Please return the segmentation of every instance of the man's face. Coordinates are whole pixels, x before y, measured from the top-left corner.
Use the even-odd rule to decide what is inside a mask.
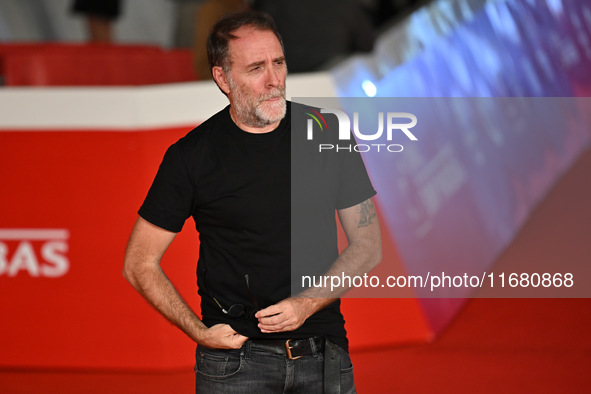
[[[229,41],[229,56],[231,64],[230,69],[226,76],[228,87],[228,95],[234,120],[247,126],[257,128],[263,128],[278,123],[285,115],[286,110],[285,91],[285,82],[287,71],[285,60],[281,45],[273,32],[257,30],[249,26],[245,26],[232,33],[239,38]]]

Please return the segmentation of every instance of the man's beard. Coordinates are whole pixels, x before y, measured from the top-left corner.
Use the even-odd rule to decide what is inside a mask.
[[[280,121],[285,117],[286,111],[285,86],[274,88],[265,94],[258,97],[254,97],[249,93],[240,88],[238,88],[232,79],[228,77],[228,82],[233,95],[233,106],[238,120],[248,126],[252,127],[261,128]],[[273,101],[265,101],[276,97],[280,99]]]

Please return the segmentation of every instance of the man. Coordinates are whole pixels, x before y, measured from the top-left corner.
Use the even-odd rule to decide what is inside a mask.
[[[223,17],[213,28],[208,41],[208,54],[213,78],[231,104],[195,129],[168,149],[131,234],[125,259],[124,276],[158,311],[198,343],[195,366],[197,391],[206,393],[289,392],[315,393],[328,392],[354,392],[352,368],[346,349],[348,345],[339,300],[319,289],[308,289],[297,297],[291,296],[291,264],[294,258],[316,259],[317,254],[327,255],[318,264],[325,265],[329,273],[367,271],[381,259],[379,228],[371,198],[375,194],[358,154],[307,157],[303,160],[291,150],[301,142],[291,130],[290,111],[285,101],[285,82],[287,71],[281,40],[271,18],[265,13],[246,12]],[[201,242],[197,271],[203,321],[187,306],[160,268],[160,259],[189,215],[194,217]],[[336,247],[335,208],[349,240],[349,245],[339,257]],[[315,178],[320,189],[294,197],[291,192],[305,187],[308,178]],[[323,239],[329,233],[329,242],[317,242],[316,231],[323,228],[317,239]],[[309,231],[292,230],[294,225],[299,229],[310,226]],[[294,254],[294,249],[305,250],[304,255]],[[297,201],[295,212],[290,201]]]

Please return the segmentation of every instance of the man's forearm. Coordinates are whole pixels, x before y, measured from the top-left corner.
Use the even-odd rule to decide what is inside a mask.
[[[335,261],[331,267],[324,275],[329,277],[334,276],[340,277],[344,274],[351,277],[362,275],[369,272],[378,265],[381,260],[381,246],[379,242],[367,240],[349,244]],[[349,288],[343,286],[332,289],[328,287],[312,287],[303,291],[299,297],[310,299],[311,305],[315,305],[316,311],[324,307],[329,304],[337,298],[342,296]]]
[[[200,342],[204,332],[207,328],[182,298],[178,292],[159,266],[152,265],[132,272],[124,271],[124,275],[130,283],[154,308],[196,342]]]
[[[153,225],[142,218],[138,217],[129,241],[125,257],[123,275],[140,294],[159,312],[196,342],[212,348],[239,348],[247,338],[237,333],[228,324],[220,324],[207,328],[185,302],[160,267],[161,258],[173,240],[176,234]]]
[[[378,265],[382,258],[381,235],[376,209],[371,198],[355,206],[339,211],[340,220],[349,242],[347,246],[324,275],[329,277],[346,275],[351,277],[366,274]],[[345,285],[338,288],[312,287],[302,292],[302,297],[317,298],[336,298],[341,296],[349,289]],[[321,306],[322,302],[318,301],[317,304]]]

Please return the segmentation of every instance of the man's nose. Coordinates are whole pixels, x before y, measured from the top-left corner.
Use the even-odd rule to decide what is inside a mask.
[[[281,81],[280,76],[280,71],[275,69],[274,67],[270,67],[268,68],[267,77],[267,86],[271,87],[275,87],[280,85]]]

